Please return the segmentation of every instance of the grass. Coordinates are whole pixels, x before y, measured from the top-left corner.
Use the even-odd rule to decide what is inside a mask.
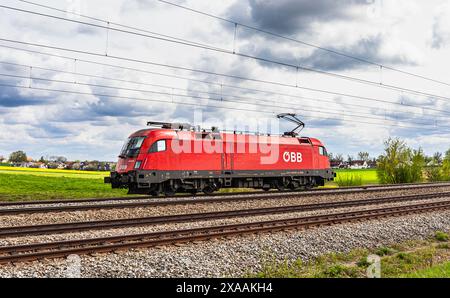
[[[327,182],[326,186],[329,187],[357,186],[364,185],[368,185],[379,184],[379,182],[376,169],[335,169],[337,176],[333,182]]]
[[[361,174],[345,173],[347,174],[342,174],[336,177],[335,181],[338,185],[340,187],[361,186],[363,184],[362,180],[362,176]]]
[[[449,242],[444,242],[435,236],[439,234],[438,232],[426,240],[409,241],[397,244],[390,247],[384,246],[371,249],[355,249],[346,254],[340,253],[333,253],[320,256],[308,262],[304,262],[300,259],[291,262],[285,261],[282,262],[276,261],[274,257],[269,258],[265,257],[262,261],[263,266],[261,271],[255,274],[247,274],[251,277],[270,278],[281,278],[285,277],[296,278],[363,278],[367,276],[366,274],[367,268],[372,264],[366,259],[370,255],[376,254],[380,256],[381,264],[381,277],[385,278],[412,277],[450,277],[450,249]]]
[[[56,199],[64,199],[98,197],[126,196],[126,190],[120,189],[111,189],[111,185],[103,183],[103,177],[107,176],[109,172],[89,172],[69,170],[17,168],[2,167],[0,171],[0,200],[4,201],[25,200]]]
[[[439,265],[434,266],[430,268],[419,270],[416,271],[411,273],[402,275],[401,277],[410,278],[450,278],[450,262],[446,262],[446,263]]]
[[[28,168],[16,167],[10,167],[2,166],[0,169],[0,174],[5,173],[5,174],[32,175],[54,177],[59,177],[86,178],[97,179],[102,178],[109,175],[109,172],[105,171],[82,171],[76,170],[54,169]]]
[[[436,231],[435,235],[435,239],[439,241],[443,241],[442,242],[450,240],[449,239],[449,235],[447,233],[440,231]]]

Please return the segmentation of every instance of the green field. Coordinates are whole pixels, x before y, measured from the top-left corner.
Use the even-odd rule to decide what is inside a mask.
[[[326,183],[328,187],[335,187],[339,185],[335,182],[340,180],[344,181],[349,180],[353,178],[360,179],[360,183],[349,183],[349,185],[343,185],[346,186],[369,185],[374,184],[380,184],[377,175],[377,169],[336,169],[337,176],[333,182]]]
[[[110,185],[103,183],[103,177],[108,176],[109,172],[85,171],[50,169],[43,169],[8,167],[1,166],[0,169],[0,200],[22,200],[45,199],[93,198],[98,197],[126,196],[126,190],[111,189]],[[338,178],[347,175],[360,175],[363,184],[377,184],[376,170],[370,169],[368,170],[337,170]],[[337,187],[338,185],[334,182],[329,182],[325,187]],[[234,190],[224,189],[221,191],[228,192]]]
[[[110,185],[102,182],[104,177],[110,174],[107,172],[98,172],[65,170],[42,169],[0,167],[0,200],[29,200],[52,199],[86,198],[120,196],[126,196],[126,190],[113,190]]]

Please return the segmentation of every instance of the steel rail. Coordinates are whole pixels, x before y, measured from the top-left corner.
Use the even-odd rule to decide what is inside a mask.
[[[446,182],[428,182],[424,183],[415,183],[393,184],[375,185],[357,186],[333,188],[322,188],[305,191],[271,191],[267,192],[259,191],[254,191],[231,193],[218,193],[210,195],[201,194],[193,195],[182,194],[168,197],[156,197],[143,195],[139,196],[116,197],[96,198],[70,199],[50,200],[15,201],[0,201],[0,207],[21,205],[19,206],[36,205],[69,204],[70,203],[89,203],[115,201],[149,200],[148,201],[162,200],[167,199],[167,200],[187,198],[218,197],[231,197],[247,195],[270,195],[274,193],[279,194],[287,194],[310,195],[323,192],[330,194],[338,193],[351,190],[360,190],[362,191],[381,188],[391,189],[395,190],[409,188],[422,187],[426,188],[435,186],[438,187],[443,187],[450,186],[450,183]]]
[[[353,207],[377,204],[391,203],[439,198],[450,197],[450,192],[436,193],[416,195],[364,199],[360,200],[338,201],[322,203],[307,204],[247,209],[207,212],[180,214],[134,218],[91,221],[62,223],[24,226],[8,227],[0,228],[0,237],[18,237],[30,235],[38,235],[60,233],[78,232],[83,231],[141,226],[161,224],[171,224],[175,223],[243,217],[258,216],[272,214],[278,214],[316,210],[336,208]]]
[[[72,240],[44,243],[30,244],[4,247],[0,248],[0,253],[5,255],[0,256],[0,264],[15,262],[33,261],[45,258],[54,258],[65,257],[72,254],[84,254],[106,252],[128,249],[158,246],[179,243],[187,243],[195,241],[206,240],[231,236],[299,229],[350,222],[397,216],[441,210],[450,209],[450,200],[437,202],[366,210],[295,218],[219,226],[170,231],[155,232],[145,234],[125,235],[108,237]],[[86,247],[82,245],[91,245]]]
[[[328,190],[301,192],[271,192],[243,193],[228,195],[214,196],[207,198],[161,200],[155,201],[148,200],[129,203],[118,203],[96,204],[54,206],[34,207],[0,208],[0,216],[5,215],[30,214],[35,213],[61,212],[109,209],[142,208],[175,205],[184,205],[195,204],[214,203],[235,202],[257,200],[262,200],[287,199],[295,197],[318,195],[336,195],[343,194],[366,193],[389,191],[431,188],[449,187],[450,184],[444,183],[439,183],[435,184],[425,184],[402,186],[398,187],[390,186],[386,188],[378,186],[372,187],[343,188],[339,190]]]

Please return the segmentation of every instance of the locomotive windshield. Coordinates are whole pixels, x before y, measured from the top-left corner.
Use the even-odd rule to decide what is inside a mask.
[[[123,147],[119,156],[120,157],[122,158],[127,157],[135,157],[137,156],[145,138],[146,137],[131,137],[133,138],[128,138]]]

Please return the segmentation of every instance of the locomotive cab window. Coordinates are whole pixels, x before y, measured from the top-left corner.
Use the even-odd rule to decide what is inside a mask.
[[[140,137],[136,137],[128,138],[123,147],[119,156],[119,157],[123,158],[128,157],[134,157],[138,155],[141,147],[146,137],[142,136],[138,136]]]
[[[325,148],[326,147],[319,147],[319,154],[323,156],[327,156],[327,152]]]
[[[166,149],[166,140],[159,140],[155,142],[154,142],[150,148],[149,153],[165,151]]]

